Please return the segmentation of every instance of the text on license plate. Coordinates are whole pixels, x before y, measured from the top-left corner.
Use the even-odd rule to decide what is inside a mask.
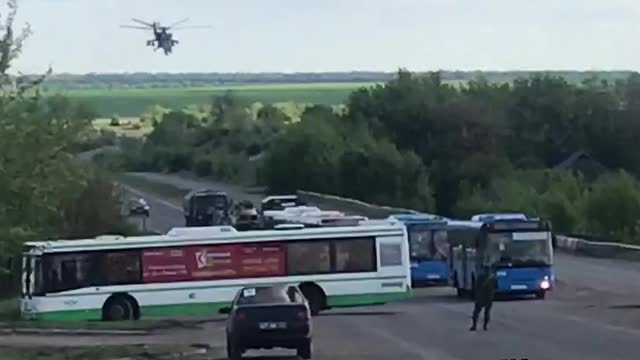
[[[509,287],[513,290],[522,290],[527,289],[527,286],[525,285],[512,285]]]
[[[259,324],[259,328],[262,330],[283,329],[287,327],[287,326],[286,322],[261,322]]]

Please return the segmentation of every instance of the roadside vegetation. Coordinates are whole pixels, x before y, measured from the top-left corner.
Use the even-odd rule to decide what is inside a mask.
[[[20,31],[12,28],[17,9],[16,0],[8,0],[10,12],[2,20],[0,41],[0,298],[10,297],[18,292],[22,246],[25,241],[50,239],[91,237],[106,233],[131,234],[137,231],[121,216],[120,194],[108,177],[98,169],[86,167],[75,160],[72,154],[84,132],[91,127],[91,121],[96,115],[88,106],[72,102],[63,96],[44,97],[39,94],[39,85],[46,75],[36,79],[15,78],[9,75],[11,63],[19,54],[23,43],[30,33],[28,27]]]
[[[98,360],[131,359],[167,359],[182,358],[175,355],[176,354],[193,352],[197,348],[188,346],[164,345],[121,345],[119,346],[72,347],[39,347],[27,349],[21,348],[6,348],[0,347],[0,351],[3,360],[87,360],[85,359]]]
[[[153,129],[144,140],[122,139],[122,156],[101,159],[111,168],[138,171],[176,172],[186,171],[223,180],[266,186],[273,192],[288,192],[301,189],[345,196],[380,204],[413,208],[449,216],[465,218],[474,213],[486,211],[519,211],[551,219],[557,231],[564,233],[583,234],[614,241],[639,242],[640,188],[637,177],[640,173],[640,151],[635,144],[635,134],[640,133],[636,118],[640,117],[640,75],[632,74],[622,79],[588,78],[579,83],[547,74],[536,74],[507,83],[495,83],[481,77],[463,84],[447,84],[438,72],[419,76],[403,70],[385,84],[361,88],[351,93],[342,108],[319,105],[305,107],[299,119],[293,119],[275,106],[255,107],[230,93],[214,98],[206,111],[196,115],[187,111],[174,110],[160,115],[153,122]]]

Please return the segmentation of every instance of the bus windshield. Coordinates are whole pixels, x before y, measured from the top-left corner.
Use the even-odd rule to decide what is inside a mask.
[[[517,233],[509,232],[502,232],[500,233],[489,233],[483,259],[484,261],[483,265],[489,265],[530,266],[548,266],[552,265],[551,245],[549,232],[538,232],[534,238],[526,239],[518,239]]]
[[[448,251],[447,232],[444,230],[438,230],[422,225],[411,225],[408,230],[411,258],[413,259],[420,260],[446,260]]]

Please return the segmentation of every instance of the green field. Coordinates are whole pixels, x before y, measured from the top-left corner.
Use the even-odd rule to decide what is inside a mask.
[[[153,105],[160,105],[168,108],[179,109],[192,104],[209,104],[213,96],[222,95],[229,90],[233,91],[235,96],[253,102],[271,103],[282,102],[310,103],[331,105],[343,103],[352,91],[358,88],[370,86],[375,83],[302,83],[298,84],[270,84],[188,88],[156,88],[134,89],[95,89],[65,91],[60,93],[71,98],[85,102],[94,106],[102,117],[109,117],[115,114],[126,117],[133,117],[138,116]]]

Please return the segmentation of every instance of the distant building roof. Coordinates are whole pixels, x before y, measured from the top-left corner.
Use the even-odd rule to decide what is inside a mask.
[[[592,180],[609,171],[605,166],[590,155],[584,151],[577,151],[570,156],[565,160],[555,166],[553,169],[570,171],[575,173],[578,172],[582,173],[586,178]]]

